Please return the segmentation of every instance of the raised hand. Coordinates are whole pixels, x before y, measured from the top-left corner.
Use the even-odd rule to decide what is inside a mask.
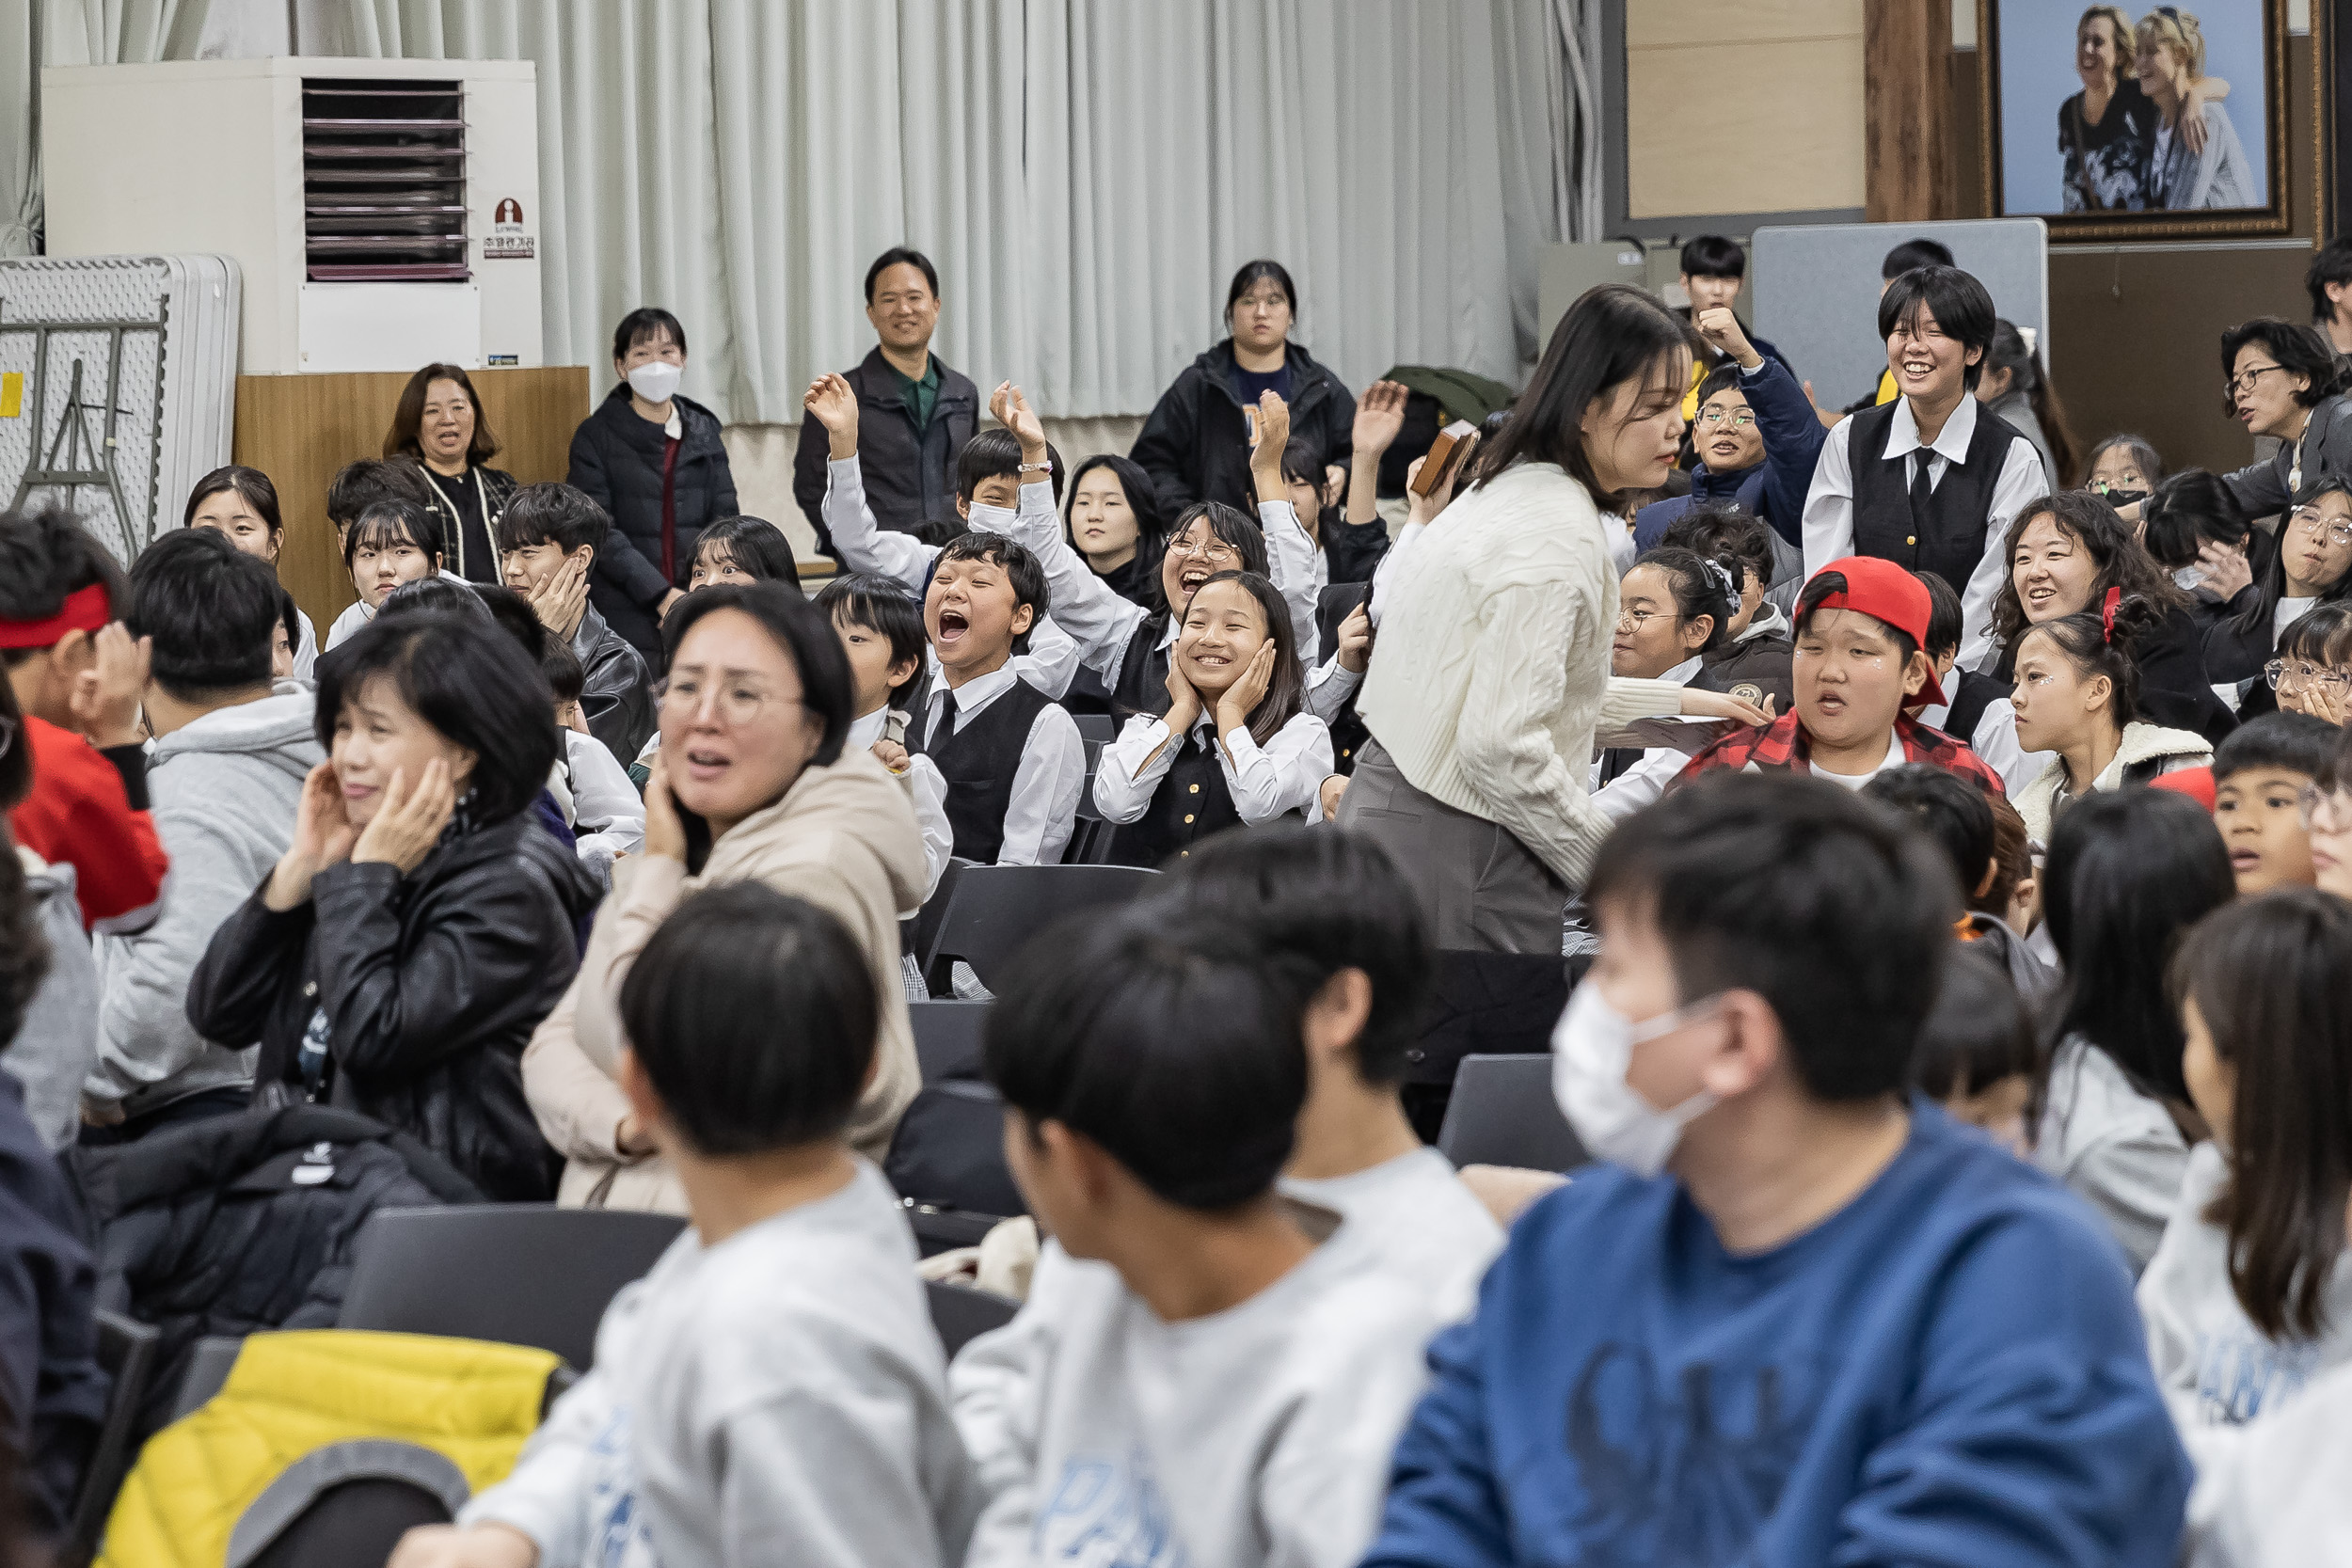
[[[1375,454],[1385,451],[1401,435],[1409,389],[1400,383],[1384,380],[1372,383],[1359,399],[1352,427],[1352,447],[1357,451]]]
[[[101,748],[138,743],[143,738],[139,724],[141,698],[150,673],[151,638],[132,639],[123,624],[115,621],[101,628],[92,639],[95,654],[93,665],[78,673],[68,700],[75,728]]]
[[[1712,307],[1699,312],[1694,321],[1695,329],[1711,345],[1745,369],[1753,370],[1762,363],[1762,356],[1753,346],[1733,311],[1727,307]]]
[[[1366,672],[1375,639],[1367,603],[1359,605],[1344,619],[1338,630],[1336,654],[1342,669],[1359,675]]]
[[[859,415],[856,394],[842,375],[829,372],[817,378],[803,399],[804,408],[822,424],[829,434],[830,458],[839,462],[856,454]]]
[[[2250,563],[2245,552],[2225,545],[2208,541],[2200,546],[2199,563],[2203,575],[2202,586],[2217,594],[2225,603],[2233,599],[2252,582]]]
[[[651,768],[644,795],[646,819],[642,852],[650,857],[664,857],[685,864],[688,852],[683,820],[667,779],[665,760],[659,752]]]
[[[413,872],[430,853],[449,824],[456,800],[449,764],[437,757],[427,764],[416,787],[406,788],[405,770],[395,770],[379,810],[360,834],[350,854],[354,863],[390,863],[404,876]]]
[[[1046,462],[1047,443],[1041,418],[1033,409],[1018,386],[1007,382],[1000,391],[1008,393],[1006,408],[1000,418],[1020,442],[1024,463]]]
[[[1262,394],[1258,404],[1258,440],[1253,454],[1253,467],[1269,470],[1279,477],[1282,455],[1288,444],[1291,426],[1290,414],[1285,401],[1269,388]]]

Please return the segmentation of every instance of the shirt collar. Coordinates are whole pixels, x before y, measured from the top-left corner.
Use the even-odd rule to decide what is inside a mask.
[[[1663,672],[1657,679],[1677,685],[1687,685],[1700,672],[1703,661],[1701,656],[1694,656]]]
[[[1179,618],[1171,612],[1157,645],[1158,650],[1165,651],[1170,648],[1175,641],[1180,630]]]
[[[1979,407],[1973,391],[1963,391],[1960,404],[1946,421],[1931,450],[1956,465],[1963,461],[1974,429]],[[1889,459],[1900,458],[1920,448],[1918,430],[1908,396],[1899,399],[1885,455]]]
[[[1009,660],[994,672],[972,679],[954,691],[960,720],[965,720],[977,713],[1011,687],[1018,677]],[[930,702],[934,712],[938,711],[940,703],[950,691],[943,674],[934,681]]]
[[[883,735],[892,708],[886,703],[870,714],[851,720],[844,750],[853,752],[868,749]]]

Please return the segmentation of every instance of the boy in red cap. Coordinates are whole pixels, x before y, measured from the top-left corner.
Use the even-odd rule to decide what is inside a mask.
[[[48,863],[73,864],[85,926],[115,932],[139,930],[156,917],[168,862],[149,816],[139,703],[149,666],[144,642],[135,642],[118,619],[123,579],[103,549],[62,508],[25,514],[0,514],[0,659],[24,719],[13,743],[27,747],[33,763],[34,787],[8,818],[15,842]]]
[[[1794,708],[1765,728],[1734,731],[1697,753],[1676,782],[1677,785],[1712,769],[1807,771],[1857,792],[1879,773],[1910,763],[1926,763],[1970,779],[1994,797],[2003,793],[1999,776],[1962,741],[1918,722],[1911,713],[1945,702],[1932,663],[1924,651],[1932,603],[1927,587],[1900,564],[1873,557],[1848,557],[1829,562],[1809,579],[1799,596],[1795,611]]]

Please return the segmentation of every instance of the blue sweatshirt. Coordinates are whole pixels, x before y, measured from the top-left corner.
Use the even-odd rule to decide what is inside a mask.
[[[2192,1473],[2153,1382],[2122,1256],[2102,1227],[2062,1188],[1923,1102],[1915,1102],[1911,1139],[1893,1164],[1849,1206],[1799,1238],[1759,1256],[1732,1257],[1677,1183],[1599,1166],[1527,1212],[1485,1282],[1476,1316],[1432,1344],[1433,1385],[1399,1444],[1381,1535],[1364,1568],[1493,1565],[1968,1565],[2171,1568]]]
[[[1803,388],[1784,362],[1768,353],[1763,365],[1753,372],[1741,372],[1740,389],[1755,414],[1764,445],[1764,459],[1748,468],[1720,475],[1709,473],[1702,463],[1693,472],[1692,492],[1643,506],[1635,515],[1634,537],[1637,547],[1646,550],[1661,543],[1669,525],[1698,499],[1729,499],[1766,521],[1789,544],[1802,546],[1802,513],[1826,434]]]

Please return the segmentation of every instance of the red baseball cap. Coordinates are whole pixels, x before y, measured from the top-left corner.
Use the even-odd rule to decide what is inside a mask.
[[[2209,814],[2216,810],[2217,785],[2213,769],[2209,767],[2167,771],[2150,781],[2150,786],[2177,793],[2195,800]]]
[[[1834,573],[1844,577],[1846,589],[1821,598],[1814,608],[1851,610],[1870,616],[1909,636],[1923,650],[1927,645],[1932,601],[1926,585],[1901,565],[1881,558],[1851,556],[1826,563],[1813,578]],[[1942,706],[1947,701],[1931,661],[1926,684],[1918,695],[1904,705]]]

